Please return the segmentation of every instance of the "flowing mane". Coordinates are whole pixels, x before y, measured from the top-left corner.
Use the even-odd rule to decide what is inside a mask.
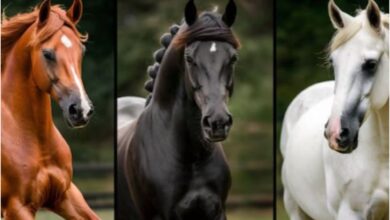
[[[190,44],[195,41],[224,41],[230,43],[236,49],[240,47],[240,43],[230,28],[226,26],[222,20],[220,15],[215,12],[203,12],[199,17],[198,21],[194,24],[185,30],[178,33],[173,40],[173,46],[179,47],[183,47],[187,44]]]
[[[8,19],[4,17],[2,18],[1,39],[1,49],[2,53],[1,58],[2,63],[4,64],[7,56],[10,52],[16,43],[29,27],[36,25],[38,18],[39,12],[39,8],[35,7],[31,12],[19,14]],[[33,35],[29,43],[29,46],[33,46],[41,43],[45,41],[49,38],[61,28],[64,26],[66,26],[72,29],[81,42],[87,41],[88,35],[82,35],[77,29],[75,25],[66,15],[66,11],[62,9],[59,5],[51,6],[51,13],[48,20],[43,27],[40,28],[36,35]]]

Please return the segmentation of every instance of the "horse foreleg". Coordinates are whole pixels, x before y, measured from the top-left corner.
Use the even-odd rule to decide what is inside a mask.
[[[223,213],[221,215],[220,220],[227,220],[226,214],[224,210]]]
[[[338,211],[337,214],[336,220],[363,220],[362,212],[361,211],[359,212],[355,210],[352,209],[350,205],[347,201],[342,201]]]
[[[387,220],[389,219],[388,214],[389,216],[389,209],[388,194],[383,191],[379,190],[375,192],[367,209],[365,212],[366,218],[368,220]]]
[[[290,218],[290,220],[310,220],[313,218],[311,218],[301,209],[297,203],[292,197],[290,193],[289,193],[287,189],[285,189],[284,194],[284,204],[287,212]]]
[[[72,183],[71,182],[71,186],[65,194],[62,200],[58,202],[58,203],[53,209],[53,211],[62,217],[68,220],[100,220],[100,219],[92,210],[88,205],[81,193],[76,186]]]
[[[4,220],[34,220],[35,216],[35,212],[33,211],[29,208],[25,206],[18,200],[10,200],[6,208],[3,210]]]

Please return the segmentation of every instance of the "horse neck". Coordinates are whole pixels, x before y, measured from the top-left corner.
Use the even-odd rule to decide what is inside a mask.
[[[165,53],[164,58],[161,64],[159,72],[156,79],[154,93],[153,91],[153,96],[151,102],[156,104],[163,108],[168,108],[173,106],[173,104],[177,99],[178,91],[180,84],[181,79],[183,75],[184,68],[183,67],[183,59],[182,59],[184,48],[177,48],[173,46],[170,46]]]
[[[30,54],[31,50],[27,44],[29,41],[33,29],[29,28],[26,32],[17,42],[6,58],[2,76],[1,90],[2,94],[2,104],[4,104],[12,114],[13,119],[17,120],[18,126],[28,128],[28,131],[33,131],[37,133],[41,136],[47,133],[48,129],[52,128],[52,124],[51,103],[49,94],[40,90],[35,83],[33,77]]]
[[[183,55],[183,49],[179,49],[171,46],[166,52],[158,74],[156,80],[155,88],[151,102],[149,105],[150,112],[153,116],[153,125],[157,121],[161,121],[161,128],[165,128],[165,131],[174,132],[179,135],[176,135],[180,142],[185,142],[185,150],[193,156],[203,156],[209,153],[210,146],[211,144],[205,141],[203,137],[200,125],[201,113],[199,109],[191,97],[188,97],[184,83],[184,66],[182,57]]]
[[[376,122],[378,127],[379,132],[379,136],[381,140],[384,140],[383,146],[384,146],[387,153],[389,152],[389,99],[386,104],[380,109],[378,110],[374,110],[374,114],[376,118]]]

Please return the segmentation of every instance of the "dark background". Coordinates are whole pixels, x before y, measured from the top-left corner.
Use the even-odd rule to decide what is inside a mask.
[[[237,64],[235,79],[235,93],[230,101],[230,109],[234,118],[234,124],[228,140],[223,143],[233,175],[233,184],[228,203],[239,202],[239,207],[228,206],[229,220],[241,219],[246,220],[272,219],[272,214],[273,166],[273,144],[272,140],[273,132],[272,118],[273,110],[272,106],[273,70],[273,2],[269,0],[236,0],[238,7],[238,16],[233,27],[241,41],[243,47],[239,52],[239,60]],[[147,76],[146,71],[147,66],[153,63],[152,53],[160,47],[159,38],[163,33],[168,31],[169,26],[181,21],[187,0],[166,0],[162,1],[148,0],[118,0],[118,96],[137,96],[146,97],[147,93],[143,88]],[[196,4],[199,12],[205,10],[212,10],[215,5],[219,5],[219,11],[223,12],[228,0],[201,1],[197,0]],[[261,204],[257,203],[247,206],[251,201],[264,202]]]
[[[114,15],[116,6],[116,1],[98,0],[84,0],[84,7],[83,16],[78,26],[80,33],[89,33],[89,39],[86,45],[87,49],[83,63],[83,82],[87,93],[95,106],[95,113],[87,127],[75,130],[68,128],[62,117],[62,113],[57,103],[53,103],[53,112],[55,119],[55,123],[71,148],[73,157],[74,170],[74,176],[76,184],[84,194],[98,192],[113,192],[113,174],[114,152],[114,88],[115,84],[114,79],[114,63],[116,20]],[[42,2],[37,0],[2,0],[2,11],[7,17],[11,17],[17,13],[28,12],[36,5]],[[52,4],[62,4],[67,9],[72,4],[73,0],[52,0]],[[97,165],[105,167],[103,172],[93,169],[78,169],[79,165],[83,166],[87,164],[93,168]],[[105,219],[112,219],[112,210],[100,212],[99,215]],[[45,213],[38,219],[52,219],[52,216],[46,217]]]
[[[325,61],[326,55],[325,50],[335,31],[329,18],[327,8],[328,1],[303,0],[297,1],[277,0],[276,28],[277,34],[276,38],[277,42],[276,54],[277,62],[276,80],[277,86],[276,91],[277,135],[277,168],[278,216],[277,220],[287,219],[282,203],[282,187],[280,181],[281,157],[279,147],[280,132],[285,111],[289,104],[298,93],[309,86],[317,82],[333,79],[333,75],[328,68]],[[343,11],[351,15],[355,15],[356,9],[365,9],[368,2],[367,0],[337,0],[336,3]],[[388,13],[389,3],[387,0],[375,0],[383,11]]]

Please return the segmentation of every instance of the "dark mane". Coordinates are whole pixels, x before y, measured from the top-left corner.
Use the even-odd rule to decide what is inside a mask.
[[[180,26],[176,24],[174,24],[169,28],[169,32],[168,33],[164,33],[160,38],[160,43],[162,47],[157,50],[153,53],[154,62],[155,63],[147,67],[147,72],[150,79],[145,82],[144,88],[150,93],[147,98],[145,106],[147,106],[151,100],[155,82],[162,60],[165,54],[166,49],[169,47],[173,38],[177,33],[180,28]]]
[[[1,53],[2,51],[1,59],[3,67],[7,56],[21,36],[26,32],[28,28],[37,23],[39,11],[39,7],[35,7],[31,12],[19,14],[12,17],[8,19],[3,17],[2,19],[1,38]],[[59,5],[51,6],[51,13],[49,19],[43,27],[39,31],[36,35],[34,35],[29,43],[29,45],[33,46],[43,42],[49,38],[61,28],[64,26],[66,26],[73,30],[76,35],[84,43],[87,39],[87,35],[82,35],[77,29],[75,25],[66,15],[66,11],[62,9]]]
[[[190,44],[195,41],[222,41],[230,43],[233,47],[238,48],[240,47],[240,43],[232,31],[222,20],[220,15],[216,13],[212,12],[203,12],[198,19],[194,24],[183,31],[178,33],[178,34],[173,40],[173,46],[178,47],[183,47],[187,44]]]

